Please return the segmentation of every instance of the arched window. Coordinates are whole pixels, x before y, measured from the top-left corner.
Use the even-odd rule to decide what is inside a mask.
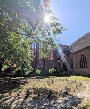
[[[80,62],[80,68],[87,68],[87,61],[85,56],[83,55],[81,55]]]

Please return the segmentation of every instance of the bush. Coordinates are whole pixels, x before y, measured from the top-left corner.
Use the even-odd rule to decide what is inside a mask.
[[[49,73],[51,73],[51,74],[57,71],[56,70],[55,68],[51,68],[50,70],[49,68]]]
[[[36,70],[35,74],[40,74],[41,72],[41,70],[37,69]]]

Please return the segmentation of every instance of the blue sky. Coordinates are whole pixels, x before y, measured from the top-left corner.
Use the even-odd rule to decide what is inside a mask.
[[[90,32],[90,0],[51,0],[52,4],[51,2],[51,8],[53,11],[56,17],[59,18],[60,23],[64,25],[65,28],[66,26],[67,30],[63,31],[63,33],[62,34],[58,36],[58,38],[59,36],[58,41],[59,39],[61,44],[69,45],[76,41],[78,39],[83,36],[87,33]]]

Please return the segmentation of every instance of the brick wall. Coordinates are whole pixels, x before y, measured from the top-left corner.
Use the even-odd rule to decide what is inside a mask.
[[[33,48],[33,53],[35,56],[32,63],[33,68],[37,68],[40,69],[41,67],[46,69],[48,69],[48,68],[57,67],[57,50],[51,50],[48,56],[48,58],[39,58],[39,52],[38,51],[39,51],[39,48],[37,48],[37,54],[36,54],[36,51],[35,54],[34,54],[34,52],[36,49],[34,50]],[[37,55],[37,56],[36,55]],[[36,57],[37,57],[37,58]]]
[[[35,67],[40,68],[41,66],[46,69],[51,68],[53,67],[58,68],[62,66],[59,62],[58,64],[58,60],[57,60],[59,56],[58,51],[56,50],[51,50],[49,54],[47,59],[44,60],[43,57],[41,60],[39,57],[39,53],[38,51],[37,54],[37,60],[36,57],[36,48],[35,51],[33,48],[33,54],[35,55],[34,59],[32,63],[33,68],[37,68]],[[64,47],[68,47],[66,45],[62,45],[63,49],[62,47],[62,50],[66,48]],[[39,52],[39,48],[37,48],[37,49]],[[36,64],[37,62],[37,66]],[[34,52],[35,52],[35,53],[34,54]],[[44,66],[44,64],[45,64],[45,65]]]
[[[74,53],[70,53],[65,56],[65,57],[67,61],[70,66],[70,67],[73,71],[75,74],[86,75],[90,75],[90,47],[86,47],[88,48],[85,48],[81,50]],[[41,58],[43,59],[39,59],[39,53],[38,51],[37,54],[37,68],[44,67],[46,69],[54,67],[58,67],[57,68],[60,66],[61,68],[61,64],[59,63],[58,62],[57,57],[58,59],[58,54],[57,50],[51,50],[49,55],[47,59],[43,60],[45,59]],[[87,68],[80,68],[80,59],[82,54],[86,57],[87,63]],[[33,61],[33,66],[36,67],[36,57]],[[62,46],[62,50],[63,49],[67,46]],[[37,50],[39,51],[39,49],[37,46],[38,49]]]
[[[73,69],[75,73],[75,74],[86,75],[90,75],[90,47],[86,47],[88,48],[85,48],[79,51],[74,53],[73,56]],[[87,63],[87,68],[80,68],[80,59],[82,54],[86,57]]]

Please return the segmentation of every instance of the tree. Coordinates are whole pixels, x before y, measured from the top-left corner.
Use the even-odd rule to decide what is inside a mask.
[[[42,53],[44,56],[45,57],[47,56],[46,51],[48,51],[52,48],[55,48],[55,44],[53,40],[52,33],[54,37],[62,32],[62,30],[64,30],[63,26],[59,23],[57,18],[53,15],[51,10],[49,9],[49,5],[46,4],[50,1],[48,0],[44,0],[45,6],[45,11],[49,14],[51,15],[51,19],[50,26],[49,26],[43,22],[43,19],[45,14],[42,6],[39,5],[41,5],[41,1],[39,0],[1,0],[0,3],[0,48],[0,57],[2,58],[4,57],[6,62],[10,61],[10,63],[16,62],[17,66],[23,69],[27,68],[31,69],[30,63],[32,60],[31,43],[35,41],[36,42],[38,42],[42,44],[42,49],[43,47]],[[52,32],[51,31],[52,29]]]

